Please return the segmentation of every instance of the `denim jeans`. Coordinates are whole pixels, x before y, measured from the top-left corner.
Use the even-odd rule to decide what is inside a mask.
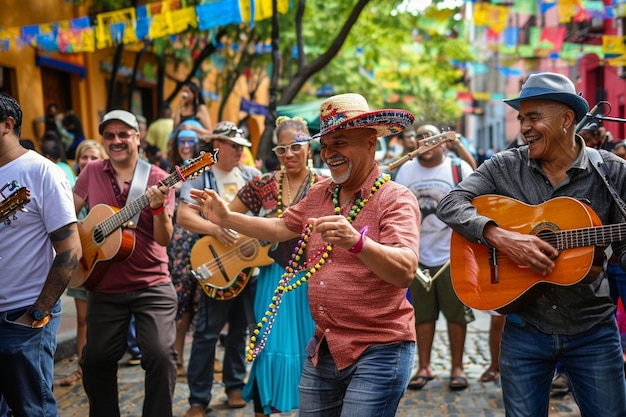
[[[626,417],[626,386],[621,346],[616,322],[611,316],[591,329],[578,335],[546,334],[526,322],[517,315],[508,315],[502,337],[500,361],[501,381],[506,415],[510,417],[529,417],[548,416],[551,383],[557,361],[562,364],[563,371],[569,378],[575,400],[579,407],[582,415],[592,417],[599,416]]]
[[[222,376],[226,393],[237,390],[242,390],[245,384],[246,370],[245,360],[247,335],[249,325],[255,320],[252,308],[256,286],[256,280],[252,277],[246,287],[237,297],[229,300],[218,300],[202,295],[199,304],[198,311],[194,319],[195,327],[188,367],[187,376],[190,394],[189,399],[189,404],[206,406],[210,404],[214,373],[214,364],[216,344],[222,329],[228,322],[228,331],[225,341],[225,347]]]
[[[299,387],[300,393],[299,417],[394,417],[399,403],[407,387],[415,359],[416,346],[414,342],[405,342],[373,346],[367,349],[356,362],[347,368],[339,371],[325,344],[320,347],[320,353],[317,367],[313,366],[310,355],[312,346],[315,342],[315,338],[307,349],[308,356],[305,362]]]
[[[611,290],[611,296],[616,303],[619,296],[622,298],[622,302],[626,305],[626,272],[622,269],[620,265],[616,263],[609,263],[606,270],[607,278],[608,278]]]
[[[7,402],[15,417],[58,417],[56,400],[52,392],[54,369],[54,354],[56,350],[56,334],[60,324],[61,303],[58,301],[51,310],[51,317],[48,323],[42,328],[34,329],[28,326],[12,322],[27,310],[23,308],[0,313],[0,394]]]

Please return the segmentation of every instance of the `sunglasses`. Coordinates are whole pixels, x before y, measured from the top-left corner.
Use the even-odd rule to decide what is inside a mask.
[[[102,137],[106,140],[114,140],[116,136],[117,137],[122,140],[126,140],[132,137],[137,133],[135,132],[127,132],[124,131],[116,133],[110,132],[104,132]]]
[[[286,154],[288,148],[292,153],[297,153],[303,149],[304,144],[296,142],[286,146],[280,145],[273,148],[272,149],[277,155],[282,156]]]
[[[177,141],[177,145],[180,146],[196,146],[197,142],[197,140],[193,139],[178,139]]]
[[[238,144],[227,140],[218,139],[219,142],[229,146],[236,150],[243,148],[243,145]]]

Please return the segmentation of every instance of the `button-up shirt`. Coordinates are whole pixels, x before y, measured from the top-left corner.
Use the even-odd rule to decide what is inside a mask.
[[[354,363],[369,346],[409,341],[414,342],[416,338],[413,307],[406,297],[406,288],[400,288],[384,281],[376,275],[354,254],[337,246],[332,251],[326,262],[308,281],[308,290],[310,309],[316,325],[315,336],[318,346],[312,363],[316,364],[321,342],[326,339],[329,350],[339,370],[344,369]],[[368,201],[352,223],[357,231],[368,225],[367,238],[385,245],[396,245],[408,247],[418,256],[419,250],[419,210],[416,199],[408,189],[389,180]],[[293,231],[302,232],[308,218],[316,218],[334,214],[333,192],[336,186],[330,178],[313,185],[305,199],[285,211],[283,218],[288,228]],[[314,256],[326,247],[319,233],[313,233],[307,245],[307,257]],[[361,187],[360,194],[364,199],[368,197],[375,181],[381,174],[376,166]]]
[[[484,243],[483,231],[485,226],[494,220],[477,214],[476,209],[471,203],[474,197],[487,194],[495,194],[509,197],[530,205],[538,205],[556,197],[565,196],[571,197],[589,205],[603,223],[608,224],[625,222],[601,177],[591,163],[586,152],[581,152],[567,171],[567,176],[560,184],[553,186],[537,161],[529,158],[527,145],[498,153],[484,163],[441,201],[436,214],[457,232],[470,242]],[[540,296],[523,305],[517,313],[528,322],[548,334],[558,333],[571,335],[584,332],[605,319],[614,311],[614,304],[610,297],[607,279],[602,275],[591,283],[580,282],[567,286],[548,285]],[[620,196],[626,195],[626,165],[623,160],[605,151],[600,151],[606,168]],[[624,242],[614,242],[612,246],[625,267]],[[548,213],[549,218],[558,225],[560,216],[567,216],[569,213]],[[577,137],[578,143],[585,149],[581,139]],[[516,279],[513,277],[499,277],[499,279]]]

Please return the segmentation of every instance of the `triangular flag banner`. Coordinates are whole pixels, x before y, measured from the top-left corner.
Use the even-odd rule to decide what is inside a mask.
[[[118,44],[122,43],[124,36],[125,29],[125,25],[123,21],[118,23],[112,23],[109,27],[111,37],[114,43]]]
[[[36,36],[40,34],[40,26],[38,25],[29,25],[25,26],[22,26],[21,31],[21,37],[23,41],[27,44],[31,44],[34,40]]]
[[[91,27],[91,25],[90,21],[88,17],[82,17],[78,18],[72,19],[70,21],[70,25],[71,29],[83,29]]]
[[[205,30],[219,26],[224,26],[230,24],[239,24],[243,22],[238,0],[221,0],[210,3],[196,6],[196,12],[198,19],[200,30]]]
[[[514,0],[512,11],[516,13],[531,15],[537,15],[537,0]]]
[[[57,41],[57,36],[53,33],[47,33],[41,34],[36,36],[36,41],[37,47],[47,52],[59,52],[59,47]]]
[[[552,44],[552,50],[559,51],[561,50],[564,39],[565,37],[566,29],[563,25],[562,27],[544,27],[541,33],[540,42],[548,42]]]
[[[625,37],[620,36],[602,35],[602,52],[604,53],[605,57],[610,58],[625,54],[626,54],[626,47],[624,44]]]
[[[506,27],[503,33],[503,37],[504,43],[507,47],[514,47],[517,45],[519,37],[519,28],[515,27]]]
[[[144,40],[148,39],[151,25],[153,18],[144,16],[145,17],[138,17],[136,23],[136,35],[139,40]]]
[[[539,2],[540,6],[540,13],[543,14],[550,10],[552,8],[557,5],[556,1],[552,0],[545,0]]]
[[[573,61],[577,59],[581,51],[580,44],[572,43],[568,42],[564,42],[560,54],[561,59]]]

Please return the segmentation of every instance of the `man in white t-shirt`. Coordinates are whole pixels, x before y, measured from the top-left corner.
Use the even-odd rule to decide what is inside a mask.
[[[61,304],[60,299],[82,255],[82,248],[77,228],[71,187],[62,170],[50,160],[34,151],[23,148],[19,140],[22,121],[22,111],[17,101],[0,93],[0,191],[1,195],[0,226],[0,320],[3,324],[0,330],[0,415],[58,417],[57,404],[53,393],[54,357],[57,331],[60,325]]]
[[[189,399],[190,407],[184,417],[204,417],[211,401],[211,392],[213,381],[216,342],[223,327],[228,323],[223,370],[223,380],[228,400],[226,405],[230,408],[243,408],[247,404],[242,398],[242,391],[246,374],[245,358],[248,324],[256,322],[251,316],[254,297],[254,283],[252,279],[236,297],[226,300],[222,300],[202,295],[195,321],[195,328],[187,373],[190,394]],[[261,172],[240,162],[243,149],[252,145],[233,122],[224,121],[217,124],[207,142],[212,149],[217,151],[217,162],[202,176],[184,183],[181,190],[177,219],[179,225],[198,235],[212,235],[228,246],[237,244],[238,236],[227,229],[205,220],[198,211],[190,208],[188,204],[196,202],[190,197],[190,189],[213,189],[224,199],[229,202],[235,198],[239,189]]]
[[[411,284],[410,293],[415,312],[419,368],[409,383],[408,389],[421,389],[434,377],[431,367],[431,351],[435,333],[435,324],[441,310],[447,321],[451,355],[451,364],[449,388],[453,390],[467,389],[468,381],[463,369],[463,353],[466,334],[466,325],[474,320],[472,310],[461,303],[453,289],[449,269],[451,229],[436,216],[435,212],[440,200],[464,178],[472,173],[472,168],[468,163],[448,152],[445,143],[406,163],[399,168],[395,181],[409,188],[417,198],[421,210],[420,249],[419,254],[420,268],[428,270],[431,277],[441,271],[429,290],[417,279]],[[416,133],[419,139],[441,133],[434,125],[423,125],[418,128]]]

